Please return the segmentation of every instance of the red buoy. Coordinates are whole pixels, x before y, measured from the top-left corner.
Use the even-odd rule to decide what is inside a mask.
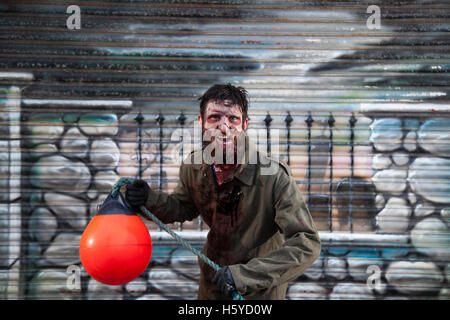
[[[98,212],[92,219],[84,231],[80,241],[79,251],[81,262],[88,274],[96,280],[102,283],[110,285],[119,285],[127,283],[138,277],[147,267],[151,257],[152,249],[151,237],[147,228],[139,216],[134,213],[122,196],[113,198],[111,194],[101,206]]]

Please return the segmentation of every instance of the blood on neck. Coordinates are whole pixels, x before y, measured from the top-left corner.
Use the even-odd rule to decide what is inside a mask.
[[[213,167],[216,178],[218,184],[221,185],[224,183],[227,178],[229,178],[237,166],[237,164],[213,164]]]

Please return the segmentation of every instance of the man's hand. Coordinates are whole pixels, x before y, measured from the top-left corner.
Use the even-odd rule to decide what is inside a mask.
[[[145,206],[149,195],[150,189],[147,183],[143,180],[135,180],[133,184],[129,184],[126,189],[125,196],[126,199],[134,211],[141,212],[140,206]]]
[[[213,279],[213,283],[219,288],[224,296],[231,298],[233,298],[233,292],[237,292],[233,278],[230,269],[226,266],[217,271]]]

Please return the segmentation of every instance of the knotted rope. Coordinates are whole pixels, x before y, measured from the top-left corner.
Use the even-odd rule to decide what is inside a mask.
[[[161,221],[145,207],[141,206],[140,208],[142,212],[152,220],[160,227],[168,233],[174,238],[183,246],[190,251],[196,255],[215,270],[218,271],[221,267],[215,263],[206,256],[192,246],[177,234],[171,230],[168,226]],[[111,196],[116,197],[120,191],[121,187],[134,182],[133,178],[122,177],[112,186]],[[244,300],[243,297],[236,292],[233,292],[233,300]]]

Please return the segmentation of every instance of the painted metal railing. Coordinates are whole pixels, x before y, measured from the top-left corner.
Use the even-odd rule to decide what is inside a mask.
[[[304,121],[304,126],[307,131],[306,139],[291,139],[292,124],[296,118],[288,110],[284,117],[284,127],[273,125],[274,119],[269,111],[260,123],[249,122],[256,126],[262,124],[265,131],[265,152],[271,156],[273,143],[283,146],[284,150],[280,155],[288,165],[295,165],[292,161],[291,146],[306,146],[307,162],[303,179],[297,179],[297,184],[306,188],[305,195],[308,206],[314,215],[318,205],[323,205],[327,208],[318,208],[327,212],[327,228],[321,231],[333,232],[334,228],[333,223],[333,210],[336,205],[333,200],[340,182],[345,179],[348,186],[348,194],[336,195],[341,198],[347,197],[348,206],[339,210],[347,210],[346,219],[349,226],[349,232],[353,234],[353,200],[358,196],[353,193],[355,156],[355,145],[368,145],[369,142],[355,143],[355,125],[358,120],[353,113],[346,115],[347,119],[348,140],[344,141],[335,141],[333,135],[336,120],[331,112],[324,122],[323,115],[314,115],[309,111]],[[178,140],[168,140],[166,131],[174,128],[165,128],[165,117],[161,112],[152,115],[147,113],[144,117],[141,111],[134,119],[137,132],[138,173],[137,178],[143,178],[142,153],[144,144],[157,144],[157,160],[153,165],[159,174],[156,180],[156,187],[161,190],[168,181],[163,170],[166,165],[164,161],[164,145],[173,144],[179,144],[179,150],[180,160],[186,155],[183,148],[185,144],[183,130],[190,130],[186,126],[188,119],[195,121],[194,114],[186,116],[182,111],[176,118],[176,124],[183,132]],[[339,180],[334,176],[334,146],[347,146],[349,150],[349,175]],[[313,167],[318,165],[313,163],[314,149],[326,150],[326,161],[322,160],[320,171],[324,173],[328,171],[328,178],[318,181],[313,179]],[[326,140],[317,140],[312,137],[314,119],[321,117],[321,123],[325,123],[328,134]],[[150,126],[158,131],[158,138],[144,139],[142,135],[143,130],[150,128],[145,126]],[[285,140],[272,141],[272,130],[281,130],[286,132]],[[326,193],[318,194],[312,189],[314,185],[326,185]],[[199,217],[197,231],[201,231],[205,228],[203,221]],[[178,223],[178,231],[183,231],[183,223]],[[143,122],[144,118],[149,119],[153,118],[155,122]],[[371,184],[369,179],[361,183]],[[192,145],[197,141],[191,140]]]

